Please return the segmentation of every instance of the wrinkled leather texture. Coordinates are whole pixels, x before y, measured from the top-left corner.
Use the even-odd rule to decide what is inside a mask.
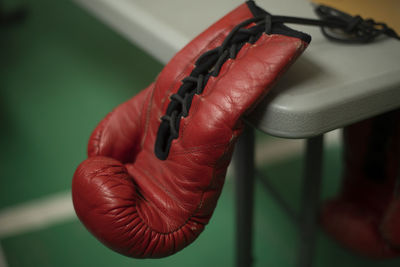
[[[162,257],[170,255],[189,245],[202,231],[209,221],[221,192],[227,168],[230,162],[234,144],[243,128],[242,116],[251,110],[280,76],[305,48],[307,44],[299,39],[280,35],[270,35],[264,34],[253,44],[248,43],[241,49],[236,58],[227,60],[222,67],[218,76],[210,78],[202,94],[194,96],[188,115],[180,120],[179,138],[173,140],[167,161],[158,160],[154,153],[154,146],[160,119],[165,113],[172,94],[177,92],[182,80],[193,70],[196,59],[203,53],[220,45],[234,26],[253,16],[247,6],[243,4],[218,21],[192,41],[172,58],[162,71],[154,83],[134,97],[116,108],[97,126],[89,140],[87,159],[79,165],[74,175],[72,186],[73,203],[77,214],[88,230],[107,246],[116,251],[131,257]]]
[[[399,201],[395,193],[396,180],[398,175],[400,160],[400,109],[344,128],[344,172],[342,189],[338,197],[326,202],[322,210],[322,223],[325,230],[341,243],[356,252],[372,258],[388,258],[400,256],[400,210]],[[371,149],[371,141],[374,137],[378,145],[376,150]],[[385,132],[384,128],[391,128]],[[377,174],[382,176],[376,178]]]

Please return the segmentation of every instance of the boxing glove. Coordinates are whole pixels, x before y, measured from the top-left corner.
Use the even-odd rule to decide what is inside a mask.
[[[201,233],[211,217],[222,188],[235,143],[243,128],[243,116],[252,110],[286,69],[303,51],[310,40],[309,35],[289,29],[281,23],[270,24],[266,18],[268,14],[251,1],[239,6],[207,29],[176,54],[160,73],[155,82],[128,101],[117,107],[101,121],[90,137],[88,148],[88,158],[79,165],[73,177],[72,192],[74,208],[79,218],[90,232],[111,249],[128,256],[142,258],[149,257],[156,258],[170,255],[186,247]]]
[[[344,168],[342,189],[338,197],[325,203],[322,210],[322,224],[326,231],[341,243],[356,252],[374,258],[388,258],[400,255],[400,211],[396,188],[398,183],[400,160],[400,109],[345,127],[343,132],[344,136]]]

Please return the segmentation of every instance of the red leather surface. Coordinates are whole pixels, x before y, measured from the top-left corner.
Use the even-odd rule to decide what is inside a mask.
[[[400,255],[400,251],[395,246],[400,247],[400,215],[399,202],[395,198],[395,188],[400,159],[400,111],[392,112],[387,118],[392,118],[386,122],[395,125],[393,132],[380,136],[380,145],[387,148],[380,151],[369,151],[370,142],[373,131],[377,126],[374,122],[376,118],[369,119],[344,128],[344,152],[345,166],[341,193],[338,197],[325,203],[322,212],[322,223],[326,231],[342,244],[359,253],[374,258],[388,258]],[[376,153],[375,158],[386,158],[382,166],[385,171],[386,177],[381,180],[375,181],[368,178],[370,172],[366,166],[366,161],[369,153]],[[377,165],[382,164],[376,161]]]
[[[132,257],[162,257],[175,253],[189,244],[201,233],[211,217],[223,185],[227,167],[230,162],[234,144],[243,127],[241,117],[247,112],[264,96],[275,81],[306,47],[306,43],[296,38],[279,35],[271,35],[263,34],[257,42],[245,45],[235,58],[225,62],[218,76],[210,78],[202,94],[194,96],[188,116],[180,120],[179,139],[173,140],[167,161],[160,161],[154,154],[154,145],[161,116],[165,113],[171,94],[176,93],[181,84],[181,80],[191,72],[199,55],[219,45],[235,25],[253,16],[244,3],[210,27],[181,50],[165,67],[155,82],[136,96],[119,106],[106,117],[97,127],[90,138],[88,148],[88,159],[81,163],[74,175],[72,186],[73,202],[77,214],[88,230],[111,249]]]

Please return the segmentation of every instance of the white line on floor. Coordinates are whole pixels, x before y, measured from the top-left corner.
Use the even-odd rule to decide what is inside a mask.
[[[75,213],[73,207],[71,197],[71,191],[58,193],[12,207],[9,207],[0,211],[0,239],[29,231],[42,229],[59,222],[65,221],[75,217]]]
[[[76,217],[72,203],[70,190],[45,197],[12,207],[0,210],[0,239],[14,235],[45,228],[57,223],[77,218]],[[272,141],[268,141],[263,144],[258,145],[256,149],[256,165],[269,164],[275,163],[290,157],[300,155],[305,141],[300,140],[277,139]],[[326,135],[325,144],[329,146],[339,142],[339,134],[337,130]],[[232,176],[232,168],[229,168],[228,176]]]
[[[4,252],[0,243],[0,267],[8,267],[8,266],[5,256]]]

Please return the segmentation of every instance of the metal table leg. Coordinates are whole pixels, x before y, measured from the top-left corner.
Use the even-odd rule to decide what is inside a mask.
[[[322,175],[323,147],[323,134],[322,135],[308,139],[307,138],[305,157],[305,168],[304,172],[302,194],[300,215],[299,228],[300,236],[298,261],[297,264],[298,267],[311,267],[315,249],[315,244],[317,225],[317,215],[319,204]]]
[[[251,127],[247,127],[237,142],[234,155],[235,179],[236,213],[236,267],[250,267],[252,264],[252,241],[253,219],[253,203],[254,181],[254,148],[255,144],[254,129]]]

